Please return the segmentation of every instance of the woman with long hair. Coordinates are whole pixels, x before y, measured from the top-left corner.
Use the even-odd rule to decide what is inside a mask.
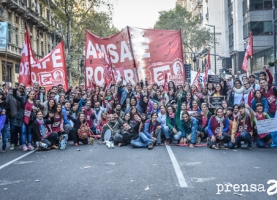
[[[223,100],[221,104],[223,110],[224,116],[226,114],[227,110],[227,109],[229,106],[229,104],[227,100]]]
[[[229,98],[228,100],[231,106],[235,105],[233,104],[238,104],[238,105],[243,102],[244,93],[245,89],[244,86],[243,86],[241,81],[237,79],[237,80],[234,81],[234,86],[230,92],[229,94]]]
[[[192,104],[191,111],[201,112],[201,111],[199,107],[199,102],[196,100],[192,100]]]
[[[95,106],[95,102],[100,102],[101,100],[99,96],[100,95],[95,94],[93,96],[92,94],[91,103],[91,107],[94,108]]]
[[[62,111],[62,104],[57,104],[56,107],[56,111],[55,109],[54,115],[53,117],[54,121],[51,125],[51,129],[52,131],[57,133],[58,135],[59,136],[63,134],[64,130],[63,125],[64,125],[64,121]]]
[[[208,83],[207,88],[209,97],[210,95],[211,97],[213,93],[214,95],[215,89],[214,84],[212,83]]]
[[[168,90],[171,90],[172,89],[175,95],[176,91],[176,87],[173,81],[169,81],[168,84]]]
[[[260,90],[256,90],[254,93],[254,97],[251,102],[251,108],[255,113],[256,111],[256,104],[259,103],[263,104],[263,110],[264,108],[263,112],[268,113],[269,111],[269,105],[268,100],[264,97],[263,97],[261,92]]]
[[[168,105],[168,103],[172,101],[176,101],[177,99],[176,95],[175,94],[173,89],[170,89],[168,93],[165,95],[166,101],[166,105]]]

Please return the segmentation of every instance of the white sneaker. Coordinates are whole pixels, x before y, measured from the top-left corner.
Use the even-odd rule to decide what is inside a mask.
[[[106,145],[108,148],[109,150],[111,147],[111,143],[108,141],[106,141]]]
[[[112,150],[113,149],[115,148],[115,147],[113,142],[110,142]]]
[[[15,150],[15,145],[13,144],[11,144],[10,149],[11,151]]]

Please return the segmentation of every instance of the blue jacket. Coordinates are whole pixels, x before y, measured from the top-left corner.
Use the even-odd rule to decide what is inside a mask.
[[[70,124],[70,123],[68,119],[67,114],[66,115],[67,110],[63,107],[62,109],[62,113],[64,118],[64,124]]]
[[[79,112],[81,111],[82,107],[84,107],[87,101],[88,100],[84,100],[83,98],[81,98],[78,104],[78,108]]]
[[[199,123],[197,119],[193,117],[190,117],[190,127],[185,127],[185,123],[184,120],[181,120],[180,123],[181,127],[180,125],[181,130],[180,130],[182,134],[181,137],[184,138],[188,135],[191,134],[191,139],[190,143],[193,144],[195,144],[197,139],[197,135],[198,125],[199,127],[198,123]]]
[[[269,112],[269,105],[268,100],[264,97],[262,97],[262,103],[264,107],[264,112],[267,113]],[[257,102],[255,98],[251,101],[251,107],[254,112],[256,112],[256,106]]]
[[[151,135],[151,133],[153,131],[157,129],[155,128],[161,124],[157,121],[155,125],[153,127],[150,127],[151,120],[147,120],[144,125],[144,132],[149,138],[153,137]],[[153,129],[151,130],[150,131],[151,128]],[[149,137],[150,134],[151,137]]]
[[[127,97],[127,90],[123,87],[118,87],[118,92],[120,95],[120,103],[122,106]],[[136,93],[133,89],[132,93],[135,95],[136,95]]]
[[[213,135],[212,128],[212,118],[214,117],[211,117],[209,121],[207,130],[210,137],[214,136]],[[225,126],[223,130],[222,129],[222,133],[227,133],[229,130],[229,120],[226,116],[225,122]]]

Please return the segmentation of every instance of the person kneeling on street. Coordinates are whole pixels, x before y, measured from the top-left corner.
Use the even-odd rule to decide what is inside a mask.
[[[84,144],[88,144],[88,139],[90,135],[91,137],[91,132],[90,128],[87,123],[85,115],[83,112],[80,112],[77,118],[78,119],[74,119],[68,112],[68,118],[73,121],[74,125],[74,126],[70,131],[71,138],[73,139],[74,145],[74,146],[78,146],[80,141],[81,142]]]
[[[137,139],[139,134],[140,125],[142,124],[140,116],[137,114],[135,114],[135,122],[131,124],[129,124],[126,122],[123,123],[123,129],[124,129],[122,133],[123,141],[120,143],[118,143],[118,147],[125,146],[131,143],[131,141]]]
[[[234,149],[236,147],[234,146],[241,147],[241,141],[246,141],[244,142],[248,143],[247,149],[251,150],[253,149],[252,142],[252,137],[251,137],[253,132],[252,128],[253,126],[254,114],[252,110],[250,110],[250,116],[248,113],[247,114],[245,107],[246,107],[243,103],[238,106],[239,112],[240,114],[234,119],[232,127],[231,140],[228,145],[230,149]],[[248,107],[249,109],[251,108],[247,105],[247,109]]]
[[[54,122],[54,117],[53,119],[54,114],[53,113],[49,113],[49,116],[51,120],[43,119],[43,115],[42,111],[38,111],[36,114],[36,119],[32,124],[32,131],[34,140],[37,144],[39,150],[41,150],[44,148],[46,148],[47,149],[50,145],[51,149],[57,149],[59,148],[55,145],[58,135],[56,132],[51,132],[50,128],[46,125],[49,124],[53,124]]]
[[[217,108],[216,111],[216,116],[212,116],[209,121],[208,125],[208,129],[207,129],[209,137],[208,140],[208,146],[213,149],[218,149],[217,144],[218,142],[220,146],[222,148],[224,148],[224,143],[228,143],[230,139],[230,137],[228,133],[227,133],[229,129],[229,119],[226,117],[224,117],[223,110],[222,108]]]
[[[196,118],[192,117],[190,117],[188,112],[186,111],[184,111],[182,115],[182,119],[180,123],[180,127],[181,131],[174,135],[174,139],[176,140],[180,140],[179,143],[182,146],[189,142],[190,142],[190,148],[193,148],[197,141],[197,140],[198,120]]]

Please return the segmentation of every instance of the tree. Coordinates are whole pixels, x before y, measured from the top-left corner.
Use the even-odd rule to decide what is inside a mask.
[[[207,46],[211,43],[212,37],[212,36],[209,30],[205,28],[201,28],[201,22],[200,18],[195,16],[185,8],[177,4],[175,8],[168,11],[160,11],[159,14],[160,15],[158,20],[155,24],[154,27],[155,29],[176,30],[180,30],[181,28],[182,33],[182,37],[183,45],[186,47],[197,49],[197,50]]]

